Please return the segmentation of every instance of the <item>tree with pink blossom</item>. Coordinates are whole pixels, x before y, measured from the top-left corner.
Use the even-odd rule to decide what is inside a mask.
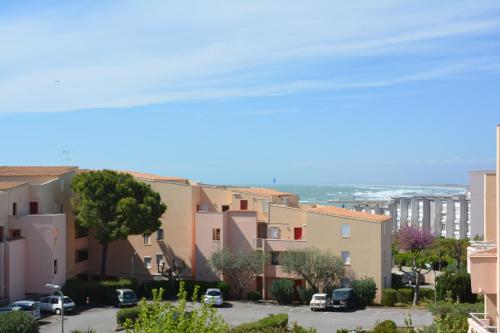
[[[429,229],[421,229],[410,226],[402,226],[397,235],[397,239],[400,249],[410,255],[410,271],[405,271],[400,263],[399,266],[399,270],[412,278],[415,277],[415,283],[413,303],[414,307],[417,304],[419,296],[420,282],[420,278],[430,272],[431,268],[428,268],[422,254],[423,250],[430,247],[433,243],[433,237]]]

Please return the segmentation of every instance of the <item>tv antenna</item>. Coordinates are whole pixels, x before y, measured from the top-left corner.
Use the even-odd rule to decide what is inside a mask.
[[[66,166],[69,166],[69,162],[71,161],[70,155],[72,152],[73,151],[63,150],[62,152],[65,156],[66,154]]]

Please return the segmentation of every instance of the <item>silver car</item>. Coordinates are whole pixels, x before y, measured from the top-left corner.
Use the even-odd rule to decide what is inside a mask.
[[[118,307],[129,306],[134,306],[138,304],[138,300],[136,295],[134,291],[130,289],[118,289],[115,291],[116,301],[115,299],[116,304]]]
[[[61,313],[61,296],[54,295],[52,296],[45,297],[39,300],[40,310],[47,312],[51,312],[60,315]],[[72,312],[76,308],[76,304],[74,303],[72,299],[67,296],[64,296],[64,312],[67,313]]]
[[[211,304],[217,306],[222,306],[224,302],[223,303],[223,298],[221,290],[217,288],[208,288],[204,296],[204,303],[209,304]]]
[[[38,303],[34,301],[17,301],[12,303],[7,306],[0,309],[0,312],[17,311],[24,311],[28,313],[32,318],[37,319],[37,320],[41,318],[40,308]]]

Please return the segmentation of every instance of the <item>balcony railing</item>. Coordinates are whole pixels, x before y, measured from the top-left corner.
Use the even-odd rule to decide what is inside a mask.
[[[255,238],[254,241],[254,248],[259,250],[263,250],[264,248],[264,239],[262,238]]]
[[[496,326],[491,326],[490,323],[490,319],[488,318],[488,314],[484,313],[471,313],[469,314],[470,318],[468,318],[469,329],[469,333],[495,333],[498,331],[497,330]]]

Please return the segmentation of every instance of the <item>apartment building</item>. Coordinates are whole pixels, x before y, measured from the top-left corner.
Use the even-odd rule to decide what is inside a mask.
[[[476,236],[476,235],[480,237],[484,236],[484,222],[485,190],[485,181],[484,183],[485,176],[494,176],[490,179],[494,179],[495,174],[495,170],[480,170],[476,171],[469,171],[470,181],[470,217],[471,233],[472,237]]]
[[[393,230],[397,230],[404,225],[408,225],[416,227],[429,229],[435,237],[442,237],[460,239],[471,238],[476,234],[471,234],[470,201],[468,194],[463,195],[443,196],[418,196],[400,197],[392,198],[389,204],[389,208],[392,219]]]
[[[181,178],[160,176],[126,171],[137,179],[147,183],[158,192],[168,208],[162,219],[162,227],[155,234],[130,236],[125,240],[114,242],[109,246],[107,274],[113,276],[132,276],[141,280],[162,278],[161,272],[172,267],[183,267],[182,277],[208,281],[221,278],[209,269],[208,259],[216,248],[247,251],[261,250],[270,254],[271,260],[261,276],[257,277],[252,289],[261,291],[264,297],[271,297],[270,290],[273,280],[280,278],[293,278],[282,272],[279,263],[279,253],[288,249],[314,247],[325,250],[331,250],[343,259],[346,265],[359,277],[370,276],[374,278],[378,287],[377,299],[380,300],[382,288],[390,286],[391,254],[391,231],[390,218],[361,212],[354,212],[330,206],[301,206],[295,194],[276,191],[271,189],[205,185]],[[91,236],[89,242],[89,271],[96,273],[99,268],[101,248]],[[295,280],[297,285],[305,284],[303,280]]]
[[[63,284],[67,278],[86,270],[86,260],[79,263],[75,262],[78,257],[78,251],[85,250],[87,246],[84,239],[75,239],[74,219],[70,207],[71,192],[70,185],[72,178],[77,169],[73,167],[0,167],[0,298],[19,299],[30,293],[46,293],[45,283],[54,283]]]
[[[500,263],[498,259],[500,254],[500,177],[496,176],[500,173],[500,126],[497,126],[496,172],[482,172],[483,206],[476,209],[481,209],[483,213],[484,231],[484,241],[477,241],[472,243],[468,250],[468,269],[471,276],[472,293],[484,294],[485,309],[484,313],[477,314],[470,314],[469,320],[469,333],[478,333],[497,332],[499,327],[500,319],[499,315],[500,295]]]

